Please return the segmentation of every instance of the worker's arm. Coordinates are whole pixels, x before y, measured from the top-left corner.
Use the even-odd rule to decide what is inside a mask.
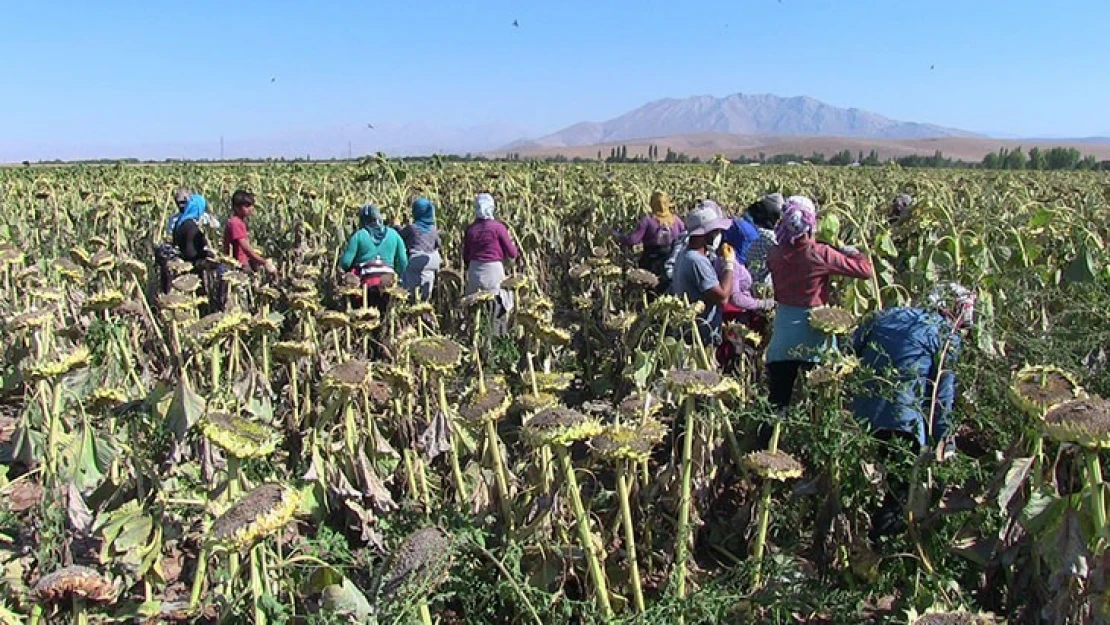
[[[396,273],[401,274],[405,272],[409,261],[405,241],[394,231],[391,235],[395,240],[393,265]]]
[[[361,237],[365,230],[359,229],[355,234],[351,236],[343,253],[339,260],[339,266],[344,271],[349,271],[352,267],[361,244]]]

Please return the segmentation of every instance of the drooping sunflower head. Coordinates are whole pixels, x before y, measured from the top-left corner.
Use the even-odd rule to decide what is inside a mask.
[[[536,393],[528,393],[520,395],[515,398],[516,409],[525,414],[529,414],[538,412],[556,404],[558,400],[553,394],[542,392]]]
[[[409,345],[409,352],[414,361],[423,366],[442,372],[450,371],[458,367],[461,362],[463,354],[462,346],[452,340],[444,337],[427,337],[415,340]]]
[[[405,317],[412,319],[420,318],[426,315],[434,315],[435,311],[434,307],[431,302],[425,301],[416,301],[404,307],[400,310],[400,314]]]
[[[729,322],[722,325],[722,333],[725,338],[737,344],[743,343],[755,348],[757,348],[763,343],[763,338],[759,333],[743,323],[737,322]]]
[[[278,334],[281,330],[283,320],[280,314],[271,312],[267,315],[259,314],[252,318],[251,325],[253,331],[259,334],[272,335]]]
[[[53,310],[45,308],[32,309],[14,316],[7,321],[6,326],[10,332],[18,332],[23,330],[36,329],[40,328],[48,324],[53,317]]]
[[[106,250],[103,249],[92,254],[89,258],[89,268],[94,271],[99,272],[107,272],[114,268],[116,260],[114,255]]]
[[[862,365],[857,357],[850,355],[841,355],[831,360],[823,363],[807,374],[807,382],[815,386],[822,386],[832,384],[846,379]]]
[[[572,265],[568,272],[568,274],[572,279],[581,280],[592,274],[592,267],[585,263],[578,263],[573,265]]]
[[[33,381],[59,378],[73,371],[87,366],[91,355],[87,346],[79,345],[71,350],[54,358],[30,364],[24,368],[23,373],[26,378]]]
[[[65,299],[65,293],[60,289],[49,287],[40,287],[32,287],[29,292],[32,298],[41,302],[58,303]]]
[[[117,584],[90,568],[82,566],[68,566],[40,578],[32,590],[31,597],[38,603],[43,605],[60,602],[72,598],[76,598],[97,603],[114,603],[120,590]]]
[[[533,336],[541,342],[550,346],[564,346],[569,344],[572,339],[571,333],[552,324],[542,323],[533,328]]]
[[[89,252],[80,246],[76,246],[69,250],[69,256],[72,261],[73,262],[81,266],[86,268],[90,266],[90,256]]]
[[[507,278],[502,282],[501,287],[504,289],[514,291],[521,291],[531,287],[531,282],[527,276],[520,274],[516,274]]]
[[[246,494],[213,522],[209,536],[211,543],[230,551],[241,550],[279,531],[293,519],[299,503],[298,490],[282,484],[270,483],[255,488]]]
[[[172,276],[178,276],[190,273],[193,269],[193,265],[179,258],[173,258],[167,264],[167,268]]]
[[[327,329],[341,329],[347,327],[350,323],[350,319],[347,314],[339,311],[329,310],[323,310],[317,313],[317,319],[321,327]]]
[[[290,295],[289,302],[290,308],[297,311],[309,313],[313,313],[319,310],[320,306],[315,293],[310,295],[305,293],[298,292]]]
[[[389,384],[395,394],[400,395],[407,395],[415,392],[416,388],[416,381],[413,375],[407,370],[398,366],[379,363],[375,365],[374,370],[375,374]]]
[[[601,433],[591,438],[589,443],[592,451],[600,457],[611,462],[626,460],[636,463],[645,462],[649,459],[653,447],[662,441],[666,434],[666,426],[657,421],[651,419],[638,425],[613,424],[605,427]]]
[[[371,373],[370,365],[366,361],[358,359],[352,359],[335,366],[324,375],[323,382],[323,388],[333,391],[341,390],[350,392],[363,388],[370,381]]]
[[[112,387],[98,387],[92,391],[86,400],[86,404],[91,412],[103,414],[127,402],[128,401],[126,392],[120,388]]]
[[[266,457],[274,452],[281,440],[280,434],[272,427],[243,418],[239,416],[221,412],[213,412],[205,416],[200,423],[200,428],[205,437],[232,456],[243,459]]]
[[[614,332],[623,333],[629,331],[637,321],[638,315],[632,312],[625,311],[612,315],[607,315],[604,322],[607,329]]]
[[[172,287],[175,291],[183,293],[193,293],[197,291],[201,284],[200,278],[195,274],[191,273],[176,277],[172,282]]]
[[[85,301],[83,305],[83,309],[99,312],[110,310],[118,306],[124,301],[125,297],[123,293],[116,289],[108,289],[89,296]]]
[[[464,308],[470,308],[479,304],[490,302],[495,298],[495,293],[488,291],[483,291],[479,290],[462,298],[461,303]]]
[[[909,615],[908,622],[912,625],[992,625],[997,622],[993,615],[969,612],[965,610],[945,610],[930,608],[925,613],[918,615],[915,610]]]
[[[639,419],[645,416],[649,417],[653,417],[660,411],[662,404],[658,399],[645,394],[636,393],[627,397],[620,402],[617,407],[618,412],[623,419]]]
[[[252,318],[248,313],[238,310],[223,312],[217,312],[207,315],[188,327],[186,331],[202,345],[208,345],[221,338],[233,335],[249,328]]]
[[[1084,397],[1086,393],[1073,375],[1055,366],[1025,366],[1014,374],[1011,386],[1011,396],[1016,405],[1027,414],[1040,419],[1046,411],[1062,403]]]
[[[575,374],[570,372],[551,372],[547,373],[541,372],[536,372],[535,379],[537,388],[540,392],[553,393],[557,393],[566,390],[573,382],[575,378]]]
[[[146,277],[147,268],[145,264],[133,258],[123,258],[119,260],[118,266],[125,275],[129,275],[137,279],[142,280]]]
[[[311,356],[316,352],[315,347],[313,343],[309,341],[283,341],[274,343],[271,349],[274,357],[280,360],[290,362]]]
[[[600,434],[603,429],[599,423],[577,411],[565,407],[558,406],[546,408],[537,413],[524,424],[523,431],[525,438],[536,446],[567,446],[574,442],[588,439]]]
[[[453,542],[452,537],[438,527],[428,527],[413,532],[392,552],[388,569],[382,578],[381,595],[396,601],[398,596],[411,594],[425,596],[433,592],[438,585],[446,581],[452,562]]]
[[[701,369],[670,369],[663,380],[670,391],[679,396],[684,397],[700,397],[704,398],[719,397],[736,392],[739,388],[733,379],[725,377],[714,371]]]
[[[367,332],[377,329],[381,324],[381,315],[379,309],[372,307],[356,308],[351,311],[352,327],[357,330]]]
[[[746,468],[765,479],[784,481],[801,477],[804,469],[801,463],[785,452],[756,451],[748,454],[742,459]]]
[[[506,415],[512,403],[512,398],[507,385],[501,377],[494,377],[484,381],[485,391],[474,388],[467,399],[459,409],[459,413],[462,418],[470,423],[481,424],[487,421],[499,421]]]
[[[1043,429],[1048,436],[1057,441],[1077,444],[1088,449],[1103,449],[1110,448],[1110,401],[1099,397],[1093,397],[1086,399],[1077,399],[1058,404],[1046,412],[1043,422]]]
[[[157,299],[159,308],[166,311],[175,312],[185,312],[193,310],[207,301],[203,298],[197,297],[175,292],[165,294],[159,295]]]
[[[629,285],[639,287],[646,289],[653,289],[657,287],[659,283],[659,278],[653,273],[647,270],[637,268],[629,270],[626,275],[626,281]]]
[[[76,263],[66,258],[58,258],[55,264],[55,267],[60,275],[64,278],[73,281],[79,281],[83,279],[84,273],[84,269]]]
[[[848,334],[856,324],[856,317],[849,311],[840,307],[828,306],[822,306],[810,310],[809,315],[810,326],[819,331],[829,335],[841,335]]]

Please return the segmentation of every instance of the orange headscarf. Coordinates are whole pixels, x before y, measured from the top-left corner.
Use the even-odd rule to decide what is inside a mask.
[[[668,227],[672,226],[675,222],[676,218],[672,210],[673,205],[671,199],[667,193],[658,190],[653,192],[650,199],[650,203],[652,214],[661,225]]]

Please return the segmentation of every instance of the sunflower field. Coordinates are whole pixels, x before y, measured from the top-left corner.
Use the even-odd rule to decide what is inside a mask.
[[[913,171],[896,168],[736,167],[722,160],[703,165],[400,162],[372,158],[345,164],[143,165],[0,168],[0,622],[331,623],[1110,623],[1110,526],[1103,460],[1110,436],[1110,177],[1097,173]],[[950,461],[885,449],[845,408],[866,372],[836,353],[808,376],[803,398],[781,419],[767,405],[761,365],[762,336],[732,328],[740,365],[725,375],[706,348],[680,338],[698,310],[673,297],[649,297],[653,281],[611,234],[638,221],[656,188],[670,193],[682,213],[703,197],[738,210],[769,192],[808,195],[819,205],[822,237],[866,250],[875,265],[874,279],[835,284],[836,334],[879,308],[917,304],[933,283],[955,280],[978,291],[977,322],[957,367],[959,395],[953,417],[959,453]],[[401,224],[418,194],[435,201],[445,260],[431,301],[419,302],[396,289],[385,313],[354,304],[361,289],[335,267],[362,204],[372,201]],[[173,189],[182,185],[206,196],[221,222],[234,189],[249,189],[259,200],[250,222],[252,244],[279,265],[277,275],[223,272],[227,307],[209,313],[204,283],[185,262],[174,264],[171,292],[160,292],[153,249],[165,240]],[[491,192],[523,253],[504,286],[516,296],[507,334],[489,333],[493,308],[488,296],[463,297],[461,240],[477,192]],[[869,542],[869,515],[893,479],[911,485],[904,533]],[[910,220],[889,226],[885,211],[898,192],[917,200]],[[755,451],[760,427],[774,428],[770,449]]]

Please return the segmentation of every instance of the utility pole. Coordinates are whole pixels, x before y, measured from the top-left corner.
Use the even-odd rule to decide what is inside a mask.
[[[222,134],[220,137],[220,160],[223,161],[224,159],[224,138]]]

